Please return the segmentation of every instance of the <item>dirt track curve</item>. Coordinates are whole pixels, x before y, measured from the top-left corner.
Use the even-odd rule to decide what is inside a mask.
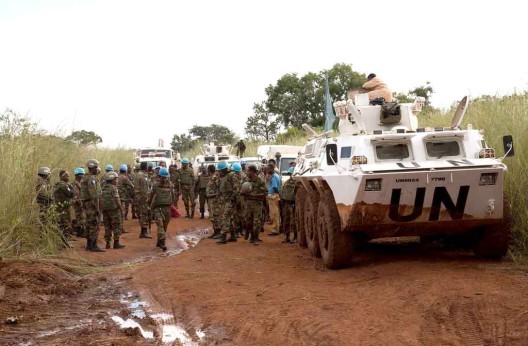
[[[83,250],[84,242],[74,242],[75,249],[80,255],[108,267],[105,272],[82,280],[84,287],[73,286],[78,293],[65,301],[53,299],[46,310],[69,311],[73,321],[81,321],[85,310],[89,311],[95,322],[69,330],[64,321],[62,330],[50,336],[34,333],[24,339],[32,345],[124,345],[179,344],[173,339],[164,339],[163,330],[155,332],[152,338],[145,338],[136,330],[119,328],[111,317],[116,314],[125,319],[130,312],[122,306],[124,294],[146,303],[150,321],[141,323],[145,330],[161,322],[152,322],[154,313],[166,313],[170,322],[183,328],[188,337],[183,344],[224,345],[528,345],[528,270],[508,262],[490,262],[478,260],[469,252],[421,245],[417,242],[369,244],[357,253],[353,267],[337,271],[325,270],[320,259],[311,258],[307,250],[291,244],[282,244],[280,237],[261,236],[265,242],[258,246],[250,245],[241,239],[236,243],[217,245],[213,240],[203,239],[193,248],[194,242],[180,235],[202,236],[209,225],[208,220],[179,218],[171,220],[168,245],[172,256],[166,256],[154,248],[155,240],[140,239],[136,220],[126,221],[126,228],[132,232],[123,235],[124,250],[109,250],[102,254],[89,253]],[[6,274],[14,265],[5,265],[0,272],[0,280],[7,281],[4,302],[11,303],[0,309],[4,321],[11,308],[21,308],[16,300],[24,286],[11,287],[12,276]],[[0,344],[16,344],[14,335],[23,335],[24,328],[36,329],[36,322],[13,326],[3,325],[0,334]],[[38,303],[22,305],[26,316],[42,312]],[[174,251],[188,246],[188,250],[176,255]],[[99,293],[95,292],[99,286],[104,287]]]

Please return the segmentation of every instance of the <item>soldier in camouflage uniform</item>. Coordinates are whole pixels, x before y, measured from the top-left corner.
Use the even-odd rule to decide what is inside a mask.
[[[50,179],[51,171],[48,167],[40,167],[38,170],[38,176],[36,184],[36,200],[39,205],[42,217],[40,218],[43,220],[48,218],[45,216],[49,208],[53,203],[53,194],[52,187],[50,183]]]
[[[63,242],[66,247],[70,247],[67,242],[71,235],[72,231],[72,223],[70,209],[74,196],[74,188],[69,182],[70,173],[62,169],[59,174],[59,181],[55,183],[53,192],[57,215],[58,215],[58,226],[62,232],[61,235]]]
[[[173,194],[174,188],[169,179],[170,178],[169,171],[163,166],[159,171],[159,180],[154,185],[149,195],[148,202],[153,212],[157,227],[157,247],[161,248],[163,251],[167,251],[166,242],[166,233],[171,216],[171,211],[170,206],[173,200]]]
[[[147,162],[141,162],[140,167],[140,171],[136,175],[134,183],[134,198],[137,204],[137,210],[139,214],[140,227],[141,226],[140,238],[146,238],[150,239],[152,238],[148,232],[149,218],[150,216],[149,211],[149,207],[147,203],[147,200],[149,192],[149,187],[148,166]]]
[[[173,204],[175,208],[178,208],[178,202],[180,194],[180,181],[179,174],[177,170],[177,166],[175,165],[170,165],[169,168],[170,181],[173,185],[174,186],[173,195],[174,196],[172,204]]]
[[[297,242],[297,231],[295,223],[295,211],[294,213],[296,183],[292,178],[291,180],[291,176],[295,168],[291,167],[287,170],[290,177],[284,184],[282,188],[281,195],[281,217],[282,227],[285,234],[285,238],[282,243],[293,243]],[[293,239],[290,240],[290,232],[293,232]]]
[[[242,189],[242,194],[244,195],[246,212],[246,219],[248,222],[247,228],[251,233],[250,243],[257,245],[262,241],[259,238],[259,234],[261,230],[262,222],[263,204],[265,203],[265,199],[267,195],[267,188],[265,182],[258,174],[258,167],[252,163],[247,170],[247,181],[243,184],[250,184],[251,187],[247,189]]]
[[[183,201],[185,205],[186,213],[186,218],[194,218],[195,200],[196,198],[194,192],[195,183],[195,179],[193,170],[189,166],[189,160],[185,158],[182,161],[182,168],[178,170],[179,175],[180,179],[180,185],[182,196]]]
[[[124,229],[124,225],[123,220],[127,220],[128,212],[131,200],[130,197],[133,193],[134,187],[130,180],[129,180],[127,172],[128,168],[125,164],[121,164],[118,178],[117,183],[117,187],[119,192],[119,196],[121,201],[123,213],[121,223],[120,229],[122,234],[127,233]]]
[[[87,161],[88,174],[85,174],[81,183],[81,199],[83,203],[83,208],[85,212],[87,221],[86,225],[87,239],[87,244],[86,249],[93,252],[105,252],[97,246],[97,241],[99,230],[99,222],[101,215],[99,202],[101,194],[101,189],[99,181],[97,178],[97,174],[99,166],[98,160],[91,159]]]
[[[218,197],[220,184],[220,178],[219,174],[215,173],[216,169],[214,165],[212,164],[207,167],[208,173],[210,177],[208,184],[206,188],[206,196],[208,200],[209,214],[210,212],[209,218],[213,225],[213,233],[208,238],[216,239],[220,238],[221,229],[220,222],[221,201]]]
[[[200,219],[204,219],[205,207],[206,201],[207,203],[206,189],[211,176],[208,173],[206,166],[205,165],[201,167],[201,171],[196,182],[196,189],[198,193],[199,198],[199,202],[200,214],[201,214]],[[211,208],[208,202],[208,210]]]
[[[232,222],[234,231],[238,234],[242,234],[244,217],[243,219],[243,206],[242,208],[243,198],[239,193],[234,196],[234,206],[232,217]],[[239,183],[238,192],[241,185],[246,179],[246,174],[242,170],[242,166],[238,163],[234,163],[232,166],[232,174],[236,176],[236,178]]]
[[[73,183],[74,190],[73,207],[75,215],[73,222],[74,231],[78,237],[86,237],[85,229],[86,221],[86,217],[83,209],[81,197],[81,180],[83,179],[85,172],[83,168],[79,167],[74,170],[75,179]]]
[[[100,208],[103,214],[105,232],[104,236],[106,243],[106,249],[111,249],[112,234],[114,242],[113,248],[118,250],[125,247],[119,243],[121,232],[122,219],[123,211],[122,202],[121,202],[117,185],[118,183],[118,174],[115,172],[107,172],[104,176],[106,182],[102,189],[100,204]]]
[[[236,196],[238,195],[240,188],[240,182],[234,172],[228,172],[228,165],[226,161],[220,161],[218,164],[218,169],[220,173],[220,186],[218,198],[219,198],[222,204],[221,209],[221,236],[217,243],[222,244],[229,242],[236,242],[237,238],[232,227],[232,216],[234,209],[234,205],[236,201]],[[230,238],[226,239],[229,232]]]

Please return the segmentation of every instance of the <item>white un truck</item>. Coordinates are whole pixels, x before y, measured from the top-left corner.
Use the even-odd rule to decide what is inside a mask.
[[[333,103],[339,118],[339,135],[331,131],[318,135],[308,126],[302,125],[312,136],[299,158],[293,178],[300,183],[296,193],[296,220],[300,233],[300,245],[308,247],[313,256],[322,256],[325,265],[330,268],[344,267],[350,263],[356,245],[367,240],[386,237],[419,236],[423,239],[445,236],[460,237],[470,241],[477,256],[499,258],[506,254],[511,234],[510,213],[503,189],[504,176],[507,169],[501,158],[497,158],[495,150],[487,146],[481,133],[470,125],[465,129],[459,128],[469,102],[466,96],[459,105],[450,127],[420,128],[416,114],[421,110],[423,100],[405,104],[387,103],[372,105],[359,94],[355,99]],[[513,156],[513,143],[509,135],[503,138],[506,156]]]

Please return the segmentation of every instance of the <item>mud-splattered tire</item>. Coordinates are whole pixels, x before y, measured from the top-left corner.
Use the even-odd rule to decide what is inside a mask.
[[[325,196],[323,196],[319,202],[317,223],[319,243],[323,263],[330,269],[337,269],[349,266],[351,262],[353,250],[353,237],[351,233],[341,231],[341,224],[339,215],[331,192],[327,192]]]
[[[295,220],[296,222],[295,227],[297,228],[298,236],[298,243],[300,247],[305,248],[307,247],[306,237],[305,230],[305,220],[304,220],[306,204],[305,202],[307,197],[307,193],[304,187],[299,187],[296,192],[295,201]]]
[[[318,212],[317,207],[312,199],[308,197],[305,203],[306,203],[304,219],[304,226],[307,246],[312,256],[317,257],[321,257],[319,245],[318,234],[316,225],[315,221],[318,217],[317,212]]]
[[[509,204],[506,198],[504,198],[503,211],[503,219],[502,223],[480,227],[477,229],[473,238],[473,250],[476,256],[484,258],[496,259],[500,259],[505,256],[508,250],[511,239],[511,213]]]

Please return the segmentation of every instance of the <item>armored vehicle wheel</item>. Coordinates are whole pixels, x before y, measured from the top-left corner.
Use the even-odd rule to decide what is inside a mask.
[[[341,224],[339,215],[331,192],[327,192],[319,202],[318,214],[318,234],[320,249],[323,261],[326,267],[330,269],[337,269],[345,267],[349,265],[351,261],[353,249],[353,237],[351,233],[341,231]]]
[[[300,247],[305,248],[307,247],[306,237],[304,223],[305,212],[306,204],[305,202],[307,197],[307,193],[304,187],[299,187],[296,192],[295,203],[295,226],[298,232],[298,242]]]
[[[495,259],[499,259],[506,255],[511,238],[511,214],[509,204],[506,198],[504,198],[503,211],[503,222],[498,224],[479,227],[475,233],[473,241],[473,252],[479,257]]]
[[[315,221],[318,217],[317,212],[318,212],[317,207],[312,199],[308,197],[306,199],[306,203],[304,219],[304,228],[306,239],[307,246],[311,254],[316,257],[321,257],[318,238],[316,225]]]

